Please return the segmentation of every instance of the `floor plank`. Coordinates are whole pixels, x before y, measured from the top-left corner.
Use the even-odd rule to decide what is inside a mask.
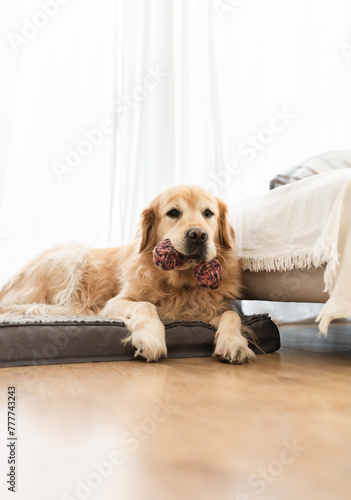
[[[351,324],[332,324],[328,339],[318,339],[316,325],[288,325],[281,327],[282,347],[278,353],[258,356],[256,362],[249,365],[233,366],[217,362],[210,358],[164,360],[155,365],[136,361],[126,362],[6,368],[0,370],[0,431],[1,439],[0,458],[2,465],[6,458],[6,398],[8,385],[16,386],[18,401],[17,419],[18,499],[123,499],[130,500],[179,499],[264,500],[308,498],[322,500],[351,498]],[[0,498],[12,498],[3,478],[0,484]]]

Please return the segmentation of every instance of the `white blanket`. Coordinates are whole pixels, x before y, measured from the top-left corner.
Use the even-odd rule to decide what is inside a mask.
[[[285,271],[295,269],[308,269],[326,264],[324,276],[325,290],[330,297],[323,307],[317,319],[320,331],[326,336],[331,319],[351,317],[351,168],[321,174],[281,187],[258,197],[252,198],[231,206],[231,221],[235,229],[237,244],[243,268],[252,271]]]

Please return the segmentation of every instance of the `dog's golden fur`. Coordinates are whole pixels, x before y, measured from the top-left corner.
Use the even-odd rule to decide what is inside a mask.
[[[247,342],[240,334],[240,321],[235,313],[231,311],[230,302],[240,295],[241,275],[234,244],[234,231],[228,222],[227,207],[223,202],[201,188],[182,186],[168,190],[160,195],[143,211],[139,230],[134,242],[130,245],[114,248],[90,250],[80,246],[60,247],[45,251],[26,266],[1,289],[0,296],[0,312],[5,316],[23,314],[72,314],[99,315],[124,319],[131,333],[130,339],[138,352],[148,360],[155,360],[166,354],[163,322],[178,320],[200,320],[218,326],[216,356],[232,362],[245,362],[254,356],[247,346]],[[208,236],[206,243],[206,260],[210,261],[217,255],[223,269],[223,281],[217,290],[200,288],[191,270],[198,263],[193,258],[189,258],[183,266],[171,271],[164,271],[153,264],[152,251],[159,241],[168,238],[179,252],[185,254],[185,235],[192,227],[201,227]],[[175,220],[168,215],[171,208],[179,210],[181,216]],[[213,214],[209,217],[203,216],[207,209]],[[219,328],[225,333],[219,335]]]

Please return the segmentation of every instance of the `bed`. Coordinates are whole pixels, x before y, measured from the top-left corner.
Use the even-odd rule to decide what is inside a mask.
[[[332,319],[351,317],[351,170],[346,168],[309,177],[268,192],[261,196],[248,199],[231,206],[231,221],[236,231],[237,245],[244,274],[245,290],[244,299],[255,300],[297,302],[320,302],[324,304],[317,319],[320,330],[325,336]]]

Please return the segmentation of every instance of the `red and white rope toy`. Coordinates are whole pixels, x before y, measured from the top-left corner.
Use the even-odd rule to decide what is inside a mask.
[[[184,264],[186,257],[177,251],[172,245],[170,240],[166,239],[160,242],[153,250],[153,263],[165,271],[174,270],[175,268]],[[200,286],[204,288],[216,289],[220,286],[223,276],[222,266],[216,257],[210,262],[203,262],[193,268],[193,273]]]

